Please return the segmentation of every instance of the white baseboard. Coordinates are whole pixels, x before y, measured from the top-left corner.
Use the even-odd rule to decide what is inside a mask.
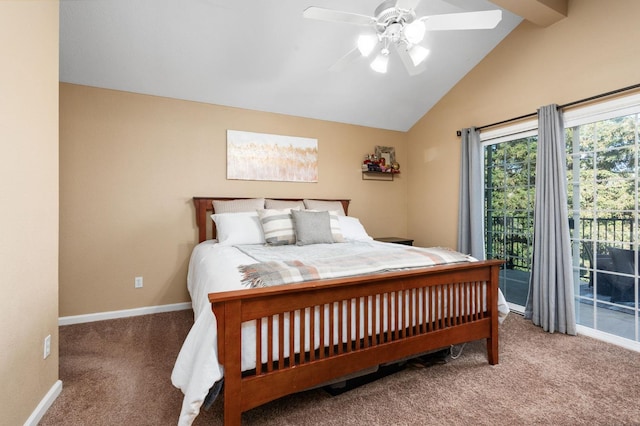
[[[53,403],[60,394],[62,390],[62,381],[57,380],[38,405],[24,424],[24,426],[36,426]]]
[[[124,310],[103,312],[97,313],[71,316],[59,317],[59,326],[83,323],[113,319],[160,313],[167,312],[191,309],[192,305],[191,302],[183,302],[185,303],[180,303],[131,309]]]

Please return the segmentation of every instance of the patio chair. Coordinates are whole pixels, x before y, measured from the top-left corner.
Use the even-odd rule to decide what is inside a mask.
[[[608,248],[613,263],[614,271],[617,272],[632,275],[638,275],[638,269],[635,265],[635,254],[634,250],[621,249],[612,247]],[[634,287],[635,279],[632,277],[618,276],[611,276],[611,283],[612,287],[611,294],[611,302],[630,302],[634,301]]]
[[[613,263],[610,254],[597,254],[597,265],[594,264],[594,258],[591,243],[583,243],[584,252],[591,270],[589,272],[589,287],[593,289],[594,277],[597,271],[613,271],[614,269]],[[613,277],[611,274],[598,272],[597,275],[598,282],[597,289],[597,294],[601,296],[611,296],[612,288],[611,280]]]

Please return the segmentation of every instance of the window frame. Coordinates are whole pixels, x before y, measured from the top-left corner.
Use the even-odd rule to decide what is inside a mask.
[[[538,135],[537,126],[537,119],[535,120],[527,120],[513,125],[500,128],[485,132],[480,132],[480,140],[483,154],[482,181],[485,182],[485,159],[484,154],[488,146],[496,145],[501,143],[505,143]],[[510,310],[521,314],[524,314],[525,306],[508,301]],[[502,279],[505,279],[505,285],[508,285],[507,275],[506,274],[506,264],[500,271]],[[486,213],[486,205],[482,212],[484,216]],[[488,237],[486,229],[484,232],[484,238]],[[487,221],[485,216],[482,221]],[[488,243],[485,240],[485,245]],[[504,289],[508,291],[509,288]]]

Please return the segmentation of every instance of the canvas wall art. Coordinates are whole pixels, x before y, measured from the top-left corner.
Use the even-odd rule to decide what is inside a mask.
[[[248,180],[258,180],[300,182],[318,182],[318,177],[318,139],[248,132],[232,130],[227,130],[227,179]]]

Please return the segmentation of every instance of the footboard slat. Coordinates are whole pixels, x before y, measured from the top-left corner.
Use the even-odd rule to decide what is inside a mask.
[[[352,300],[350,299],[345,301],[346,305],[346,344],[346,351],[349,352],[353,349],[354,344],[352,328],[354,319],[352,311]]]
[[[371,333],[373,338],[371,339],[372,345],[377,345],[379,342],[378,338],[382,332],[382,328],[380,325],[379,320],[377,320],[378,317],[382,318],[381,310],[379,309],[378,300],[377,296],[372,296],[371,300],[372,306],[372,312],[371,317],[372,329]]]
[[[344,305],[344,301],[340,301],[338,304],[338,320],[337,324],[338,328],[338,339],[337,352],[339,355],[343,353],[343,332],[344,316],[343,311]]]
[[[309,314],[309,329],[311,332],[309,336],[309,342],[310,340],[309,347],[313,348],[314,344],[314,336],[313,331],[315,328],[315,317],[316,307],[312,307],[310,308],[309,309],[310,313]],[[311,362],[315,361],[315,350],[311,349],[309,352],[310,356],[309,358]]]
[[[256,374],[262,374],[262,364],[261,360],[262,346],[262,323],[263,319],[259,317],[256,321],[256,360],[258,360],[256,367]]]
[[[225,382],[225,424],[238,424],[242,412],[284,395],[321,384],[325,381],[393,360],[472,340],[486,338],[488,363],[497,363],[497,296],[499,261],[488,261],[455,267],[448,266],[370,276],[292,285],[282,288],[271,288],[209,294],[218,322],[219,352],[224,354]],[[242,347],[246,343],[256,355],[255,367],[242,373],[241,369]],[[241,327],[255,321],[255,341],[243,341]]]
[[[300,352],[302,352],[305,346],[306,338],[306,320],[307,316],[306,314],[307,308],[301,308],[299,317],[300,319],[299,336],[299,340]],[[305,363],[305,358],[302,353],[301,353],[299,361],[301,364]]]
[[[278,336],[280,337],[278,340],[278,368],[280,369],[284,368],[285,355],[284,348],[284,326],[285,316],[283,312],[278,315]]]
[[[460,286],[452,286],[450,294],[451,296],[451,316],[450,314],[451,322],[450,326],[457,326],[460,322],[460,311],[458,305],[460,290]]]
[[[369,317],[369,307],[371,300],[368,295],[364,300],[364,310],[363,321],[364,343],[365,348],[369,347],[370,340],[368,336],[370,336],[372,332],[370,331],[372,330],[371,323]]]
[[[466,291],[465,301],[467,305],[466,315],[467,321],[471,321],[473,317],[472,318],[471,311],[471,303],[473,299],[473,283],[467,282],[469,283],[465,283],[464,287]]]
[[[328,342],[327,344],[325,333],[325,311],[326,305],[322,305],[319,310],[320,322],[320,343],[318,347],[323,348],[327,347]],[[324,358],[325,356],[325,351],[321,350],[319,352],[319,358]]]
[[[334,357],[334,346],[333,342],[335,341],[335,336],[334,332],[335,328],[335,323],[334,321],[335,315],[332,313],[335,312],[336,303],[331,303],[328,310],[329,314],[329,341],[326,343],[329,349],[328,353],[328,357]]]
[[[400,322],[399,317],[400,319],[400,292],[393,292],[394,307],[393,305],[394,318],[393,323],[387,326],[393,329],[393,339],[397,341],[400,331],[399,326]]]
[[[361,328],[361,319],[362,321],[361,312],[361,305],[363,298],[358,298],[355,302],[356,311],[354,319],[355,321],[355,342],[356,346],[355,349],[359,351],[362,337]]]
[[[482,292],[481,283],[476,281],[476,309],[475,311],[476,315],[476,319],[478,319],[483,318],[482,299]]]
[[[274,337],[273,330],[273,316],[269,316],[267,319],[267,371],[269,372],[273,371],[273,335]]]
[[[407,324],[409,324],[409,337],[413,336],[416,332],[416,327],[418,326],[419,320],[418,318],[414,318],[414,314],[413,312],[414,306],[416,302],[416,290],[409,290],[407,294],[408,304],[409,302],[409,312],[407,315]]]
[[[446,286],[442,285],[438,286],[438,293],[440,294],[439,301],[439,310],[437,314],[439,318],[439,329],[441,329],[445,327],[445,303],[444,305],[445,299],[443,293]]]
[[[423,306],[423,317],[425,320],[423,324],[423,332],[428,333],[430,329],[431,320],[429,316],[432,311],[429,308],[430,304],[429,289],[424,287],[421,291],[423,292],[423,301],[424,299]]]
[[[294,317],[295,319],[295,311],[291,310],[293,311],[289,311],[289,358],[293,358],[293,357],[295,353],[295,332],[294,328],[295,324]]]

